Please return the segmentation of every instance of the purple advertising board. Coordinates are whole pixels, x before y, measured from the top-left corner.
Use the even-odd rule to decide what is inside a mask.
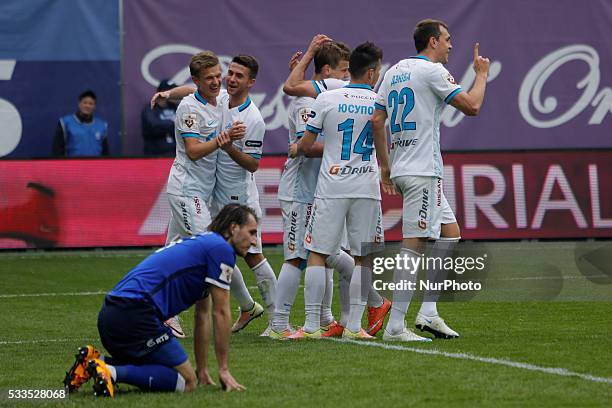
[[[282,85],[288,73],[288,61],[293,52],[306,49],[314,34],[324,33],[353,47],[363,41],[373,41],[384,50],[384,69],[415,53],[412,32],[416,23],[423,18],[441,19],[449,25],[453,47],[447,67],[464,89],[470,89],[474,76],[471,66],[473,44],[479,41],[481,54],[491,59],[491,68],[484,106],[478,118],[466,118],[452,107],[447,107],[442,118],[442,147],[446,150],[475,150],[612,148],[612,48],[608,45],[612,29],[612,3],[605,0],[578,2],[570,0],[514,1],[453,1],[426,0],[374,2],[362,0],[332,2],[320,0],[304,2],[274,0],[263,2],[243,1],[201,2],[131,0],[124,2],[124,88],[126,136],[124,140],[124,155],[142,154],[139,113],[154,91],[160,79],[169,78],[180,84],[191,82],[187,66],[191,55],[201,50],[210,49],[217,53],[225,66],[233,54],[246,53],[256,56],[260,64],[260,72],[251,96],[260,109],[267,125],[265,148],[266,153],[284,153],[287,147],[286,111],[289,100],[282,92]]]

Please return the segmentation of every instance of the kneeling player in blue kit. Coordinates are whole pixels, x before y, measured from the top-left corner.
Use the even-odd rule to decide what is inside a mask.
[[[106,296],[98,318],[98,328],[102,343],[110,355],[103,356],[91,345],[80,348],[75,362],[67,374],[64,383],[70,392],[75,391],[92,377],[96,396],[115,396],[114,383],[127,383],[148,391],[193,391],[198,384],[215,385],[208,371],[208,347],[211,301],[214,326],[214,342],[221,386],[228,391],[245,389],[229,372],[228,361],[231,320],[229,296],[231,277],[236,261],[236,254],[244,256],[257,239],[257,218],[252,209],[242,205],[232,204],[224,207],[211,223],[206,233],[172,243],[149,256],[125,276]],[[175,315],[195,304],[194,346],[196,369],[191,366],[186,353],[169,328],[162,324],[167,318]]]

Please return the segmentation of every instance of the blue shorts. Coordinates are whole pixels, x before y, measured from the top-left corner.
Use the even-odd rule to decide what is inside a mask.
[[[188,356],[169,328],[163,325],[156,308],[145,300],[110,296],[106,296],[103,306],[98,317],[98,329],[103,346],[111,354],[112,364],[118,365],[131,364],[137,365],[156,364],[172,367],[179,365],[188,360]]]

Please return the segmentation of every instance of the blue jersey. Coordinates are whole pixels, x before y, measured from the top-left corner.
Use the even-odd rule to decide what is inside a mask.
[[[228,290],[236,260],[235,250],[220,234],[208,232],[172,243],[149,256],[127,274],[108,295],[113,296],[140,299],[152,302],[158,310],[163,320],[176,315],[207,295],[210,284]]]

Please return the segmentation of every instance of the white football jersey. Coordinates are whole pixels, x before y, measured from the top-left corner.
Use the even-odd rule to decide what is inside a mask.
[[[286,161],[279,185],[278,198],[282,200],[304,203],[312,203],[314,200],[314,196],[320,167],[322,158],[309,158],[302,156],[294,158],[290,158]],[[306,97],[300,97],[293,99],[289,106],[289,115],[288,119],[289,129],[289,144],[295,143],[303,136],[306,124],[311,114],[311,108],[315,100],[314,98]],[[346,86],[349,82],[331,78],[320,80],[312,80],[311,82],[318,95],[326,91],[340,88]],[[317,141],[323,143],[324,141],[323,134],[319,134]]]
[[[177,108],[175,122],[176,156],[169,175],[166,193],[179,196],[198,196],[205,200],[209,199],[215,185],[215,173],[217,157],[217,150],[199,160],[193,161],[187,156],[185,148],[185,138],[195,138],[202,142],[210,140],[218,134],[221,126],[221,116],[220,101],[228,95],[224,90],[217,98],[217,106],[211,105],[197,92],[184,97]]]
[[[222,130],[228,130],[235,121],[242,121],[246,127],[246,134],[244,138],[233,142],[234,147],[258,159],[262,157],[263,143],[265,132],[265,124],[260,112],[249,96],[242,105],[229,109],[229,94],[219,102],[222,112]],[[218,150],[217,161],[216,182],[213,194],[213,198],[219,206],[223,206],[232,203],[247,204],[250,184],[253,180],[253,174],[239,165],[224,150]]]
[[[328,78],[321,80],[313,80],[311,81],[318,95],[322,93],[327,91],[336,89],[341,88],[349,84],[350,82],[334,78]]]
[[[377,159],[374,151],[371,119],[377,94],[368,85],[360,84],[350,84],[345,87],[323,93],[318,96],[312,108],[312,112],[306,127],[309,131],[318,134],[322,132],[325,136],[325,146],[315,194],[316,198],[369,198],[381,200],[380,192]]]
[[[391,137],[391,178],[406,175],[411,175],[443,177],[443,165],[440,148],[440,117],[445,103],[449,103],[462,89],[441,63],[433,63],[423,56],[418,56],[399,61],[386,72],[380,86],[375,107],[387,113]]]
[[[303,136],[306,122],[310,113],[310,107],[314,100],[313,98],[305,97],[298,97],[292,99],[288,107],[288,126],[289,130],[288,141],[288,145],[294,144]],[[294,201],[295,183],[298,170],[305,157],[299,156],[294,158],[288,157],[284,165],[283,170],[279,183],[278,192],[278,200]]]

